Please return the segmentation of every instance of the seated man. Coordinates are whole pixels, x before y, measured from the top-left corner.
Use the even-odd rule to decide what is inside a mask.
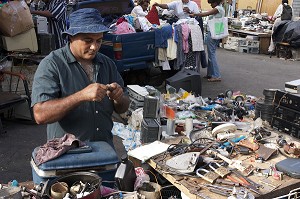
[[[32,103],[35,120],[39,124],[47,124],[47,140],[61,137],[66,133],[74,134],[77,138],[83,141],[106,141],[112,145],[112,132],[113,122],[111,117],[113,112],[122,113],[128,109],[129,105],[129,98],[124,92],[124,84],[122,78],[117,70],[116,66],[112,60],[99,52],[104,32],[110,31],[107,27],[103,25],[102,18],[97,9],[87,8],[83,8],[71,13],[70,18],[70,26],[68,30],[63,32],[63,36],[68,38],[68,44],[64,47],[52,52],[41,61],[35,74],[32,91]]]

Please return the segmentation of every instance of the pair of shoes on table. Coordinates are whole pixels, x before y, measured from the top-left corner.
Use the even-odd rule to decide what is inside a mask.
[[[221,80],[221,78],[215,78],[211,77],[213,78],[208,79],[208,82],[220,82]]]

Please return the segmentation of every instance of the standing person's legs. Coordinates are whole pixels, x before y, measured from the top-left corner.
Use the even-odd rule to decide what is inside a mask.
[[[213,79],[220,78],[221,78],[220,72],[219,71],[219,67],[217,61],[216,54],[216,50],[219,43],[219,40],[215,40],[211,38],[211,34],[209,32],[208,34],[207,42],[208,56],[208,75],[210,75]]]
[[[272,33],[269,47],[268,48],[268,52],[271,53],[275,50],[275,45],[273,41],[273,37],[274,27],[275,27],[281,22],[281,18],[277,18],[274,22],[272,29]]]

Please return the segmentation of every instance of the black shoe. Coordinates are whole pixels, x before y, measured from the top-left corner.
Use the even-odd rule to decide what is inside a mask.
[[[202,78],[204,78],[209,79],[213,77],[207,75]]]

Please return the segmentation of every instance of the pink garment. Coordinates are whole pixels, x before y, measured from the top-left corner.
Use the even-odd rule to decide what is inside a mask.
[[[70,134],[66,133],[62,138],[55,138],[51,140],[47,141],[47,143],[40,147],[38,150],[35,155],[35,162],[38,166],[43,163],[56,158],[67,152],[69,150],[77,147],[81,147],[86,145],[86,144],[76,138],[73,134]]]
[[[189,52],[188,37],[189,39],[190,30],[188,26],[188,24],[184,23],[180,25],[182,26],[182,27],[183,43],[183,49],[184,53],[188,53]]]
[[[134,33],[136,32],[133,26],[127,22],[125,21],[123,21],[123,22],[117,25],[116,28],[116,32],[115,30],[114,34],[123,34]]]

